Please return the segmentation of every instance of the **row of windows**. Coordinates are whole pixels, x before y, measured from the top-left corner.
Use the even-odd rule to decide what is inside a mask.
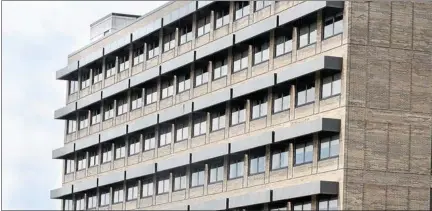
[[[152,178],[145,178],[141,180],[141,197],[148,197],[153,195],[155,190],[157,194],[163,194],[169,192],[171,188],[173,192],[186,189],[188,178],[190,187],[195,187],[204,185],[205,181],[205,171],[204,164],[199,164],[192,167],[190,175],[188,177],[184,166],[173,171],[173,179],[170,187],[169,174],[158,175],[155,188]],[[287,144],[271,145],[270,170],[275,170],[288,167],[289,152],[289,148]],[[265,148],[257,148],[249,151],[249,175],[263,173],[266,168],[266,161]],[[339,152],[339,135],[321,137],[320,144],[320,159],[338,156]],[[312,161],[313,153],[313,146],[311,141],[304,140],[306,142],[295,143],[294,166]],[[242,152],[238,154],[231,155],[229,159],[228,174],[228,179],[233,179],[243,177],[243,172],[245,156]],[[224,167],[223,160],[219,159],[215,159],[209,163],[208,178],[207,183],[214,183],[224,181]],[[138,180],[128,182],[126,196],[126,200],[133,200],[139,198],[138,187]],[[124,190],[122,186],[113,186],[113,192],[112,203],[116,203],[123,202]],[[100,191],[100,196],[99,205],[102,206],[108,205],[110,200],[109,189]],[[320,201],[319,205],[324,211],[337,205],[333,200],[328,201]],[[96,196],[91,193],[88,196],[88,208],[92,208],[96,206]],[[295,210],[306,210],[311,205],[307,203],[294,205]],[[76,208],[85,209],[83,198],[78,197],[76,201]],[[124,157],[124,151],[116,149],[116,153],[123,154]],[[67,160],[66,165],[70,165],[74,161]],[[70,202],[64,205],[68,208]],[[78,160],[78,163],[82,161]]]
[[[299,26],[298,39],[298,49],[307,46],[316,42],[317,36],[317,25],[316,21],[306,21]],[[326,13],[325,15],[323,39],[343,32],[343,16],[341,11],[337,13]],[[281,30],[276,36],[276,41],[274,53],[275,57],[283,55],[292,51],[293,46],[292,37],[292,29],[288,30]],[[253,64],[255,65],[269,60],[269,40],[263,40],[254,45],[253,52]],[[245,50],[234,53],[233,72],[242,70],[248,67],[248,49],[243,49]],[[226,75],[228,71],[226,58],[214,61],[213,79],[217,79]],[[180,44],[183,44],[193,39],[190,25],[181,28]],[[209,32],[209,17],[206,16],[199,21],[198,37]],[[164,51],[172,50],[175,46],[174,33],[170,33],[164,36]],[[159,54],[158,42],[148,43],[148,59],[155,57]],[[134,65],[143,62],[143,48],[138,48],[133,52],[133,56]],[[123,71],[129,68],[129,56],[121,56],[119,59],[119,72]],[[93,68],[93,84],[97,83],[102,80],[103,76],[101,68]],[[90,86],[90,76],[88,72],[81,75],[81,90]],[[115,62],[107,62],[106,67],[106,73],[105,77],[108,78],[115,74]],[[79,89],[77,81],[70,81],[69,90],[70,94],[77,92]],[[245,4],[249,4],[249,2],[236,2],[239,8],[236,12],[243,13],[242,9],[246,9]],[[225,24],[224,18],[228,18],[228,15],[223,15],[226,13],[221,13],[221,20],[219,21],[221,25]],[[196,86],[204,82],[204,79],[196,78],[195,80]],[[267,1],[257,1],[256,4],[265,6]],[[167,91],[167,96],[170,94]],[[217,24],[219,19],[216,20]]]
[[[315,102],[315,76],[313,74],[300,78],[296,84],[296,95],[295,101],[297,107],[303,105]],[[322,77],[321,98],[327,98],[341,93],[341,77],[340,73],[333,73],[331,74],[323,72]],[[126,113],[129,109],[133,110],[141,108],[144,104],[141,90],[132,92],[131,99],[131,104],[129,108],[126,98],[120,98],[117,102],[117,116]],[[277,113],[283,111],[288,110],[290,106],[291,100],[289,89],[275,92],[273,103],[272,112]],[[267,96],[262,96],[264,97],[252,100],[251,111],[251,119],[255,119],[266,116],[268,107],[267,100]],[[231,118],[231,126],[245,122],[246,118],[246,110],[244,105],[234,105],[232,109]],[[211,126],[212,131],[221,129],[225,127],[225,115],[223,111],[212,115]],[[157,99],[156,87],[146,89],[145,105],[153,104]],[[180,93],[190,89],[190,78],[179,76],[178,89]],[[114,102],[106,104],[104,108],[104,121],[114,117]],[[99,123],[101,120],[100,109],[96,109],[91,111],[91,125]],[[172,85],[164,83],[162,85],[162,97],[167,97],[172,95]],[[89,123],[87,115],[83,115],[79,117],[79,130],[88,127]],[[76,120],[68,120],[68,134],[77,131]],[[200,85],[208,79],[205,73],[201,72],[197,76]],[[206,132],[199,132],[200,135]],[[199,130],[194,129],[194,133]],[[203,127],[205,131],[205,125]]]
[[[87,164],[90,167],[98,165],[99,161],[98,155],[96,151],[89,151],[88,163],[85,153],[77,154],[77,166],[74,159],[65,159],[65,173],[68,174],[78,170],[85,169]],[[319,144],[319,160],[335,157],[339,155],[339,135],[328,136],[328,135],[321,138]],[[313,142],[307,140],[295,144],[293,165],[298,165],[313,162]],[[287,145],[276,145],[271,148],[270,166],[272,170],[288,167],[289,150]],[[265,150],[261,149],[250,151],[249,162],[249,174],[261,173],[265,171],[266,163]],[[229,171],[228,179],[243,177],[244,158],[244,154],[235,155],[230,158]],[[223,162],[218,162],[210,165],[209,183],[220,181],[223,179]],[[126,149],[125,142],[115,144],[114,149],[114,159],[120,159],[126,157]],[[133,155],[139,153],[141,149],[140,143],[137,138],[132,138],[129,143],[129,155]],[[106,145],[102,147],[102,163],[110,162],[112,158],[111,152],[112,148],[111,145]],[[154,136],[150,135],[145,137],[144,143],[145,145],[143,150],[147,150],[155,147],[155,143]],[[192,175],[192,181],[195,176],[199,179],[190,183],[192,184],[203,185],[201,181],[204,177],[200,173],[196,175]],[[176,184],[180,187],[184,187],[181,182]],[[180,177],[180,181],[184,181]],[[174,190],[179,190],[174,187]]]

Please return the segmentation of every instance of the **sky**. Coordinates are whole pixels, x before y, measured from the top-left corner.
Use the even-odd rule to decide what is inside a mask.
[[[90,33],[90,24],[102,17],[112,12],[142,15],[165,3],[167,1],[95,1],[91,2],[83,1],[45,2],[27,1],[2,1],[2,8],[2,150],[2,209],[60,209],[60,200],[50,200],[50,190],[61,187],[62,176],[61,172],[62,162],[51,158],[52,150],[63,146],[64,134],[64,120],[54,120],[54,110],[65,106],[66,82],[55,80],[55,72],[67,65],[67,55],[89,43]]]

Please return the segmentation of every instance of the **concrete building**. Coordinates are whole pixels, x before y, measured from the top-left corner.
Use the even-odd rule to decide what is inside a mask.
[[[64,162],[62,187],[51,191],[51,198],[62,200],[62,209],[119,210],[141,209],[150,210],[343,210],[401,209],[431,210],[432,44],[432,3],[395,2],[273,1],[218,2],[208,1],[176,1],[169,3],[137,19],[132,23],[69,55],[67,67],[57,71],[56,79],[68,81],[67,105],[55,111],[55,118],[65,121],[64,147],[54,150],[53,157]]]

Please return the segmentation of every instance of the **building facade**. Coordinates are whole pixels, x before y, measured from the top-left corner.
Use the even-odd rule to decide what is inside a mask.
[[[418,2],[256,1],[229,2],[205,1],[176,1],[169,3],[139,18],[129,25],[69,55],[67,67],[57,71],[56,79],[68,81],[66,105],[55,111],[55,118],[65,121],[64,147],[54,150],[53,157],[64,162],[62,187],[51,191],[51,198],[62,200],[62,210],[73,210],[319,210],[402,209],[431,210],[432,49],[432,3]]]

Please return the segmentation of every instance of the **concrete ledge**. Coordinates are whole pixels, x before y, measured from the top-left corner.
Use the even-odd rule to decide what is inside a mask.
[[[160,110],[159,115],[159,123],[165,122],[176,118],[192,112],[192,102],[184,102],[186,103],[179,104],[163,110]]]
[[[274,131],[275,133],[275,138],[274,142],[278,142],[291,139],[302,136],[323,131],[332,132],[339,132],[340,130],[340,120],[338,119],[320,118],[315,120],[301,123],[299,123],[290,127],[286,128],[280,128]]]
[[[252,192],[247,194],[236,196],[230,197],[229,199],[228,208],[234,208],[247,206],[256,204],[260,204],[270,202],[271,198],[270,190],[266,190],[264,191],[256,192]]]
[[[159,72],[160,66],[156,66],[156,67],[151,68],[143,71],[143,72],[140,73],[131,77],[130,80],[130,87],[133,87],[148,81],[155,78],[159,76]]]
[[[225,198],[221,198],[223,199],[219,199],[207,201],[202,202],[198,204],[191,204],[190,206],[190,210],[223,210],[227,209],[227,199]]]
[[[114,84],[108,87],[103,90],[102,91],[102,98],[106,98],[121,92],[127,90],[129,87],[129,78],[128,80],[124,80]]]
[[[54,118],[57,119],[64,119],[65,117],[73,112],[75,112],[77,108],[77,104],[78,103],[74,102],[66,105],[65,107],[55,110],[54,114]]]
[[[80,99],[77,102],[77,109],[80,109],[90,105],[99,101],[103,98],[102,97],[101,91],[97,91],[99,92],[96,92]]]
[[[230,153],[234,153],[246,150],[255,148],[261,146],[267,145],[272,143],[272,131],[268,131],[255,135],[251,135],[243,139],[231,142],[231,149]]]
[[[220,144],[218,145],[209,147],[200,149],[201,150],[192,153],[192,163],[196,163],[202,161],[214,158],[221,156],[227,155],[228,153],[228,144]]]
[[[157,118],[158,114],[154,113],[147,115],[140,118],[136,119],[129,124],[128,125],[128,133],[131,133],[157,124]]]
[[[326,7],[332,7],[339,8],[343,7],[343,2],[339,1],[312,1],[308,2],[304,2],[290,8],[284,11],[279,14],[279,26],[291,22],[309,14],[317,11],[322,9]]]
[[[197,9],[199,9],[211,4],[212,3],[216,1],[196,1],[198,2],[198,6]]]
[[[126,180],[131,179],[148,175],[156,173],[155,172],[155,165],[153,164],[140,164],[142,165],[137,165],[131,168],[127,169],[126,174]]]
[[[65,80],[66,80],[68,75],[73,72],[77,70],[78,68],[78,61],[73,61],[75,62],[72,62],[65,67],[57,71],[56,72],[56,79]]]
[[[112,184],[115,183],[123,181],[125,178],[125,171],[117,171],[109,174],[103,175],[99,177],[99,187]]]
[[[195,1],[193,1],[175,10],[170,12],[169,14],[164,16],[163,19],[163,26],[165,26],[173,22],[186,16],[195,11],[196,11],[197,5]]]
[[[190,160],[190,153],[186,153],[188,154],[182,154],[176,155],[166,159],[162,160],[157,163],[157,171],[159,172],[181,166],[188,165]]]
[[[91,178],[84,180],[81,182],[77,183],[73,185],[73,192],[76,193],[91,189],[97,187],[97,178]]]
[[[215,105],[230,100],[230,88],[226,88],[224,89],[212,92],[210,93],[212,94],[205,95],[194,100],[194,111],[196,111]]]
[[[89,136],[88,136],[78,140],[81,140],[77,142],[76,141],[76,145],[75,150],[79,150],[84,149],[90,147],[99,143],[99,138],[100,140],[99,134],[94,134]]]
[[[330,195],[337,195],[338,193],[338,182],[322,181],[315,181],[313,182],[298,185],[288,186],[290,187],[285,187],[273,190],[273,201],[274,201],[297,198],[307,196],[309,196],[321,194]]]
[[[219,51],[223,50],[233,45],[233,34],[231,34],[218,39],[205,45],[200,47],[196,49],[196,59],[199,59],[212,54]]]
[[[57,189],[55,189],[50,191],[50,198],[53,199],[58,199],[64,196],[72,194],[72,185],[68,184],[67,184],[62,187]]]
[[[270,17],[265,19],[242,29],[236,32],[235,33],[235,43],[237,44],[244,41],[249,39],[266,32],[269,31],[277,26],[277,16],[272,16]]]
[[[234,98],[248,94],[254,92],[273,86],[275,84],[274,75],[272,72],[271,74],[267,74],[260,76],[255,77],[250,79],[243,83],[237,85],[233,87],[233,98]]]
[[[183,54],[180,56],[178,56],[168,61],[161,64],[161,74],[163,74],[179,68],[194,61],[194,51],[190,51],[190,52]]]
[[[104,46],[104,54],[107,55],[112,52],[130,43],[131,39],[130,38],[130,34],[127,34],[115,41],[108,44],[109,45]]]
[[[134,41],[143,37],[161,28],[162,26],[162,19],[160,18],[156,20],[136,30],[132,33],[132,41]]]
[[[67,144],[63,147],[56,149],[52,151],[52,158],[55,159],[61,159],[66,155],[73,153],[75,150],[75,144],[73,143],[69,144]]]
[[[119,126],[108,129],[101,132],[100,137],[100,143],[105,142],[124,135],[126,134],[126,125],[119,125]]]

